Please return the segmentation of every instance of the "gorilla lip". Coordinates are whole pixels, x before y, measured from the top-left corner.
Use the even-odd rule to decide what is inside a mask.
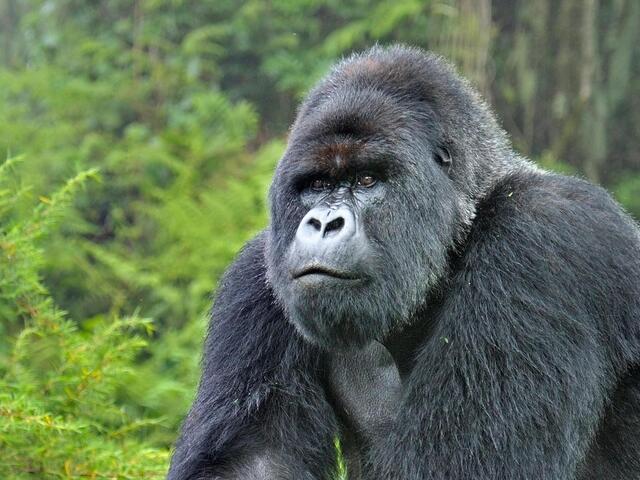
[[[314,265],[307,266],[293,273],[293,279],[299,279],[306,276],[315,275],[319,275],[331,277],[344,280],[357,280],[358,278],[346,272],[341,271],[328,267],[314,264]]]

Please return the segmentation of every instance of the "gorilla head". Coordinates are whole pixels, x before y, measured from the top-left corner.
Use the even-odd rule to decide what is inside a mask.
[[[376,48],[343,61],[306,98],[293,125],[287,150],[278,166],[270,192],[272,220],[267,255],[268,277],[289,319],[307,339],[326,347],[364,344],[375,339],[381,339],[396,327],[411,320],[445,272],[448,255],[463,238],[473,218],[476,199],[505,168],[510,150],[500,129],[472,90],[439,58],[414,49],[395,47],[388,49]]]

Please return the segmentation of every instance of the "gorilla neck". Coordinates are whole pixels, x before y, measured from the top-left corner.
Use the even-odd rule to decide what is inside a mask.
[[[425,339],[429,337],[434,323],[428,318],[420,318],[418,321],[407,326],[400,330],[394,331],[383,340],[382,343],[391,355],[396,365],[400,375],[401,380],[405,380],[412,370],[414,365],[415,356]]]
[[[517,170],[524,171],[540,171],[536,166],[527,160],[514,154],[510,153],[493,158],[491,162],[477,167],[489,172],[483,176],[483,180],[476,183],[472,192],[466,203],[462,201],[463,223],[465,228],[460,229],[459,235],[455,239],[456,246],[447,253],[448,260],[444,275],[432,288],[425,303],[412,317],[412,321],[399,326],[379,341],[387,348],[396,364],[403,381],[410,373],[413,368],[415,358],[422,344],[431,336],[434,324],[434,317],[440,306],[442,299],[443,292],[447,291],[447,285],[457,261],[463,254],[466,248],[467,236],[477,218],[475,208],[482,199],[491,193],[492,189],[501,179]]]
[[[426,300],[411,317],[410,321],[400,325],[389,333],[380,341],[390,353],[397,366],[401,379],[404,380],[412,371],[416,357],[421,347],[432,335],[436,317],[443,301],[445,293],[449,289],[448,285],[452,275],[452,270],[465,249],[466,238],[457,245],[455,250],[450,250],[447,254],[447,264],[441,277],[426,295]]]

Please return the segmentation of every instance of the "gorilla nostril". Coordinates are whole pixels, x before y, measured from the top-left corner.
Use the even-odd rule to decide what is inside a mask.
[[[336,210],[328,209],[325,207],[316,207],[308,212],[301,221],[296,232],[296,238],[301,242],[307,244],[308,249],[316,242],[324,239],[334,241],[341,241],[346,240],[356,233],[356,220],[354,214],[346,207]]]
[[[333,231],[337,231],[341,230],[345,223],[344,218],[340,217],[338,217],[328,223],[325,229],[325,233],[328,233]]]
[[[318,220],[315,218],[311,218],[308,220],[308,224],[310,224],[315,230],[320,231],[322,228],[322,223]]]

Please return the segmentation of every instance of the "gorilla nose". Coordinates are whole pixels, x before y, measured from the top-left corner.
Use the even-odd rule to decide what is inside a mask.
[[[356,223],[355,218],[350,209],[344,208],[333,209],[317,207],[309,211],[302,220],[298,228],[296,235],[297,239],[304,242],[335,241],[343,241],[348,239],[356,233]]]

